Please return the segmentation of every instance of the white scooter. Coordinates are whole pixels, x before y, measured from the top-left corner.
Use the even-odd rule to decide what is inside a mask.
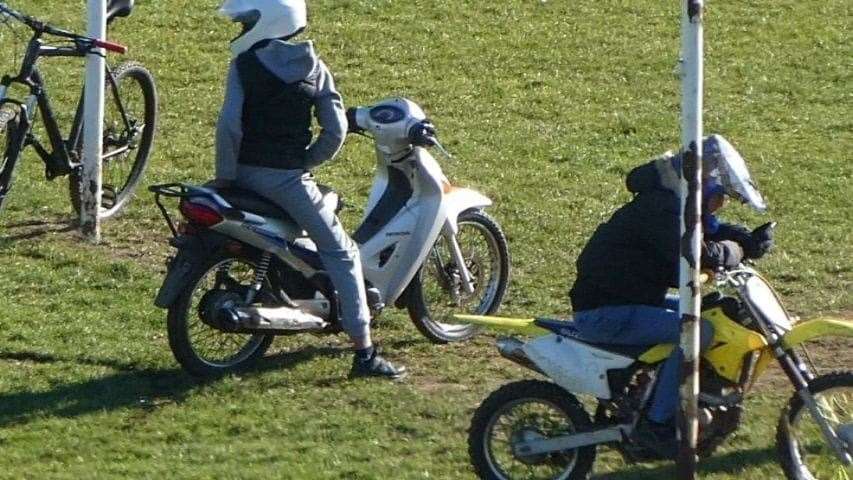
[[[176,359],[192,374],[208,375],[243,367],[263,356],[274,336],[306,332],[339,332],[336,293],[310,239],[287,214],[272,203],[252,192],[173,183],[149,187],[173,234],[172,245],[178,248],[154,304],[167,309],[169,342]],[[422,109],[408,99],[391,98],[370,106],[348,110],[351,132],[369,134],[375,141],[377,164],[373,187],[368,199],[365,218],[352,237],[359,246],[370,308],[374,317],[388,304],[407,308],[416,327],[432,341],[440,343],[469,339],[478,327],[454,320],[455,313],[490,314],[500,306],[508,283],[509,261],[506,239],[499,225],[481,210],[493,203],[479,192],[452,186],[427,148],[435,147],[449,158]],[[162,202],[162,197],[177,197],[185,221],[176,226]],[[342,202],[333,190],[323,187],[325,208],[339,210]]]

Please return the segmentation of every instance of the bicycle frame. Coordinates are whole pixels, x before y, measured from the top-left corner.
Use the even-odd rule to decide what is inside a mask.
[[[36,66],[38,59],[42,57],[84,57],[90,52],[90,46],[75,38],[73,46],[56,47],[44,44],[41,38],[47,30],[33,28],[34,33],[28,44],[19,73],[15,76],[4,75],[0,81],[0,104],[13,103],[22,107],[27,119],[24,148],[31,144],[46,166],[45,174],[48,181],[70,173],[80,166],[80,159],[77,150],[82,133],[84,93],[80,94],[73,122],[67,139],[64,139],[56,118],[41,75]],[[33,135],[30,130],[34,120],[36,107],[41,112],[51,149],[49,152]],[[113,97],[125,127],[130,128],[126,112],[118,93],[118,88],[111,70],[107,64],[106,75],[109,85],[116,93]],[[12,83],[27,86],[30,94],[22,101],[7,98],[6,94]],[[130,147],[126,147],[112,152],[102,160],[125,152]]]

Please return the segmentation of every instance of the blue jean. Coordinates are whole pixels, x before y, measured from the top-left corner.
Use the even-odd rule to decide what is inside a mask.
[[[664,308],[640,305],[609,306],[574,313],[574,320],[581,337],[595,343],[626,345],[654,345],[662,343],[671,343],[678,344],[680,340],[681,321],[678,311],[678,297],[668,297]],[[683,358],[681,349],[677,348],[664,363],[659,372],[656,390],[647,417],[653,421],[663,423],[670,421],[675,415],[678,405],[679,374]],[[713,339],[713,326],[704,318],[701,322],[700,344],[702,352],[708,349]]]

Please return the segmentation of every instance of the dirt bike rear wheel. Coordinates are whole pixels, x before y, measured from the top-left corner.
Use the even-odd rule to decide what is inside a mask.
[[[843,465],[832,448],[825,439],[817,423],[799,395],[794,393],[779,421],[776,442],[782,468],[788,480],[817,480],[843,478],[849,478],[853,473],[853,467]],[[853,372],[837,372],[818,377],[809,382],[809,389],[817,402],[821,412],[842,440],[848,444],[853,442],[853,378]]]
[[[518,456],[513,450],[513,441],[565,435],[590,429],[591,423],[588,415],[578,400],[571,394],[554,383],[536,380],[524,380],[505,385],[488,396],[476,410],[469,431],[469,453],[472,464],[479,478],[485,480],[511,480],[525,478],[560,480],[581,480],[587,478],[595,459],[596,446],[589,446],[569,451],[529,456]]]
[[[202,309],[205,299],[210,299],[211,292],[227,294],[227,290],[241,290],[251,284],[255,263],[247,259],[227,254],[215,256],[194,272],[186,286],[177,299],[168,310],[167,325],[169,344],[175,358],[188,373],[200,377],[211,377],[250,367],[264,356],[274,339],[273,335],[228,333],[209,325],[202,320]],[[232,284],[226,288],[218,277],[226,270]]]

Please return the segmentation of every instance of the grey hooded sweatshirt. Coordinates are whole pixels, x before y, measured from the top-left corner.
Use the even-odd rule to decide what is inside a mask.
[[[299,84],[308,86],[300,91],[310,99],[314,116],[322,129],[315,140],[298,155],[298,159],[281,159],[287,166],[282,168],[294,168],[294,161],[300,169],[309,170],[334,157],[342,147],[347,130],[347,122],[341,96],[335,88],[333,77],[324,63],[318,58],[310,41],[295,43],[278,40],[272,40],[241,55],[252,55],[252,62],[260,65],[264,75],[271,75],[289,86]],[[241,59],[239,55],[230,64],[227,79],[224,103],[217,123],[216,140],[216,179],[235,180],[238,163],[251,164],[250,159],[240,157],[247,151],[244,144],[247,125],[262,125],[265,119],[258,117],[258,113],[247,109],[247,89],[261,86],[248,84],[244,69],[242,75],[239,66]],[[288,112],[276,112],[279,118],[289,119]],[[298,126],[308,132],[309,125]]]

